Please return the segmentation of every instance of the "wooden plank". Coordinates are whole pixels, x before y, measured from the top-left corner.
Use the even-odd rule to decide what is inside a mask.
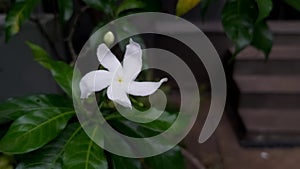
[[[300,41],[300,35],[298,34],[274,34],[273,37],[273,44],[277,46],[278,45],[288,46],[292,45],[290,46],[295,46],[295,44],[299,44],[300,43],[299,39]],[[300,31],[300,28],[296,28],[299,29]]]
[[[283,76],[275,75],[271,76],[255,75],[234,75],[234,79],[238,86],[242,94],[243,93],[300,93],[300,76]]]
[[[297,40],[299,43],[299,44],[289,45],[283,46],[285,45],[279,45],[273,46],[269,56],[269,60],[300,60],[300,41],[299,42],[300,37],[298,37]],[[237,55],[236,59],[238,60],[236,61],[243,60],[265,60],[264,53],[258,50],[253,47],[248,47],[245,49]],[[230,50],[233,51],[233,49]]]
[[[253,94],[241,94],[239,97],[239,107],[242,108],[249,108],[258,109],[263,108],[282,109],[300,109],[300,94],[284,94],[272,93],[274,94],[266,93],[255,94],[251,93]]]
[[[269,20],[268,25],[273,33],[280,34],[290,34],[294,35],[296,34],[300,35],[300,21],[289,20],[281,20],[277,21],[270,21]]]
[[[243,108],[239,108],[238,111],[240,115],[242,118],[247,130],[251,131],[255,131],[265,133],[294,133],[300,134],[300,125],[299,121],[300,113],[300,109],[263,109]]]
[[[266,62],[262,60],[240,60],[235,62],[234,69],[234,74],[239,75],[257,74],[262,75],[296,75],[300,75],[300,59],[298,60],[270,60]]]

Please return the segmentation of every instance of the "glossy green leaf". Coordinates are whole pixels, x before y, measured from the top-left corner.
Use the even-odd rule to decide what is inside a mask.
[[[227,35],[234,43],[236,47],[235,55],[251,43],[253,36],[254,25],[257,17],[257,10],[255,2],[251,0],[229,0],[225,5],[222,12],[222,21],[223,27]]]
[[[178,146],[177,146],[172,149],[162,154],[144,159],[145,164],[152,169],[185,169],[185,164],[184,159]]]
[[[201,2],[201,0],[178,0],[176,7],[176,15],[181,16],[185,14]]]
[[[298,0],[285,0],[286,3],[297,10],[300,11],[300,1]]]
[[[56,137],[66,126],[69,119],[75,114],[74,110],[68,111],[63,111],[53,108],[54,109],[44,110],[37,110],[22,116],[12,123],[8,131],[5,135],[0,141],[0,151],[3,152],[15,154],[20,154],[29,152],[37,149],[43,146]]]
[[[112,14],[113,8],[112,8],[113,6],[113,2],[115,1],[111,0],[83,0],[88,6],[98,10],[102,11],[106,14]]]
[[[257,17],[256,23],[260,22],[267,17],[268,17],[273,7],[273,5],[272,0],[256,0],[256,2],[258,6],[259,13],[258,18]]]
[[[118,131],[128,136],[140,138],[138,137],[150,137],[159,134],[169,128],[173,123],[176,119],[176,114],[172,114],[165,111],[162,116],[156,120],[150,123],[141,124],[137,123],[133,123],[123,118],[110,121],[110,124]],[[175,147],[167,152],[160,155],[144,159],[144,161],[146,168],[157,169],[167,168],[178,169],[185,169],[185,164],[179,147]],[[141,167],[140,166],[139,160],[135,159],[129,159],[116,156],[116,157],[112,156],[112,163],[119,163],[114,165],[118,166],[123,163],[127,165],[125,166],[130,166],[129,169],[133,168],[133,169]],[[125,167],[124,165],[125,169],[128,169]]]
[[[163,132],[169,128],[173,123],[176,120],[177,116],[176,114],[172,114],[168,112],[164,112],[159,118],[152,122],[148,123],[143,123],[139,124],[140,126],[141,127],[146,128],[153,131],[160,133]]]
[[[65,152],[63,156],[63,160],[64,166],[63,168],[68,169],[107,169],[108,165],[106,159],[103,149],[101,148],[96,144],[88,137],[84,131],[82,131],[77,135],[76,135],[72,141],[66,147]],[[99,128],[95,127],[93,130],[94,135],[98,132],[99,132]]]
[[[59,12],[59,16],[61,21],[64,22],[68,21],[71,17],[73,13],[73,0],[57,0],[58,4]]]
[[[161,133],[168,129],[173,123],[176,119],[177,118],[176,114],[172,114],[167,112],[164,112],[160,117],[152,122],[148,123],[135,123],[131,121],[124,118],[119,118],[116,120],[112,120],[112,121],[111,125],[115,127],[118,131],[132,137],[150,137]]]
[[[110,120],[109,122],[111,126],[119,132],[131,137],[140,138],[150,137],[158,135],[163,132],[170,127],[175,120],[176,119],[176,115],[171,115],[170,113],[164,112],[163,115],[154,121],[150,123],[135,123],[124,118],[119,118],[114,120]],[[150,147],[152,146],[150,142],[148,143],[144,143]],[[126,146],[131,145],[129,144],[127,145],[123,145]],[[123,143],[126,144],[128,143]]]
[[[146,7],[146,5],[143,1],[139,0],[124,0],[118,7],[116,11],[116,16],[120,16],[121,13],[126,11],[131,10],[142,9]]]
[[[58,111],[69,111],[73,109],[72,106],[72,101],[63,96],[51,94],[47,95],[37,95],[24,97],[16,98],[11,98],[4,102],[0,103],[0,124],[10,122],[26,114],[28,114],[37,111],[49,111],[53,110]]]
[[[270,30],[268,26],[265,22],[259,22],[261,23],[256,24],[254,30],[254,35],[253,40],[251,44],[258,49],[264,52],[266,58],[268,58],[268,56],[272,48],[273,40],[272,32]]]
[[[6,16],[5,25],[5,31],[6,41],[8,41],[11,37],[12,36],[18,33],[20,30],[21,25],[28,19],[29,19],[30,15],[33,10],[37,5],[40,1],[41,0],[20,0],[16,2],[9,11]]]
[[[19,159],[21,162],[17,167],[16,169],[46,169],[44,168],[51,169],[61,169],[62,167],[62,156],[65,150],[66,146],[68,146],[72,140],[81,129],[81,127],[79,123],[75,123],[67,126],[65,130],[54,140],[49,143],[40,149],[36,151],[26,154],[20,156]]]
[[[34,43],[27,42],[28,45],[31,49],[33,53],[34,57],[34,59],[47,69],[50,70],[54,78],[59,85],[64,91],[68,96],[72,97],[72,85],[73,69],[71,66],[63,62],[59,61],[55,61],[49,57],[48,53],[43,49],[37,45],[33,44]]]
[[[123,157],[112,154],[111,155],[111,160],[113,168],[114,169],[142,169],[141,161],[140,160],[135,158],[131,158]]]

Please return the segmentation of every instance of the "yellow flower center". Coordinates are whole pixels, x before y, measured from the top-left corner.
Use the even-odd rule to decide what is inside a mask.
[[[118,79],[119,84],[120,83],[124,82],[123,81],[123,80],[120,76]]]

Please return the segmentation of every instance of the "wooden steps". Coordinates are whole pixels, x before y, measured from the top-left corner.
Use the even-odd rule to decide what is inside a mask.
[[[266,93],[247,93],[249,94],[242,93],[239,97],[239,108],[246,108],[261,109],[265,108],[276,109],[300,109],[299,98],[300,98],[300,94],[278,94],[272,93],[274,94]]]
[[[286,145],[300,145],[300,26],[299,24],[298,34],[296,29],[293,28],[294,33],[285,33],[284,29],[279,32],[275,33],[274,46],[270,54],[268,61],[265,61],[263,53],[253,48],[248,48],[238,55],[235,63],[233,77],[240,91],[239,102],[237,110],[246,132],[241,140],[242,145],[250,146],[263,146]]]
[[[288,132],[300,134],[299,123],[300,109],[281,109],[261,108],[257,109],[249,108],[240,108],[239,111],[244,123],[248,128],[248,130],[253,131],[264,133],[281,133]]]
[[[290,59],[295,60],[300,60],[300,47],[294,44],[289,44],[292,42],[288,42],[290,43],[279,45],[275,43],[270,53],[269,61],[270,60],[286,60]],[[238,54],[237,59],[237,60],[241,61],[242,60],[251,60],[249,61],[258,60],[265,60],[264,53],[252,47],[248,47],[240,53]],[[289,38],[296,38],[299,44],[300,44],[300,36],[295,36],[289,36]],[[283,42],[285,39],[285,41],[289,40],[288,38],[286,39],[284,37]]]
[[[263,93],[261,94],[268,93],[279,93],[277,94],[284,93],[292,93],[292,94],[296,93],[300,93],[300,76],[298,75],[289,76],[279,75],[257,75],[247,74],[245,75],[235,75],[234,78],[237,84],[240,88],[241,93]]]

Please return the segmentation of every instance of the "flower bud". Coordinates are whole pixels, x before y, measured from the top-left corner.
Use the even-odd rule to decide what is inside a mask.
[[[113,43],[115,39],[114,34],[110,31],[109,31],[104,35],[103,39],[106,45],[109,46],[112,44],[113,44]]]

